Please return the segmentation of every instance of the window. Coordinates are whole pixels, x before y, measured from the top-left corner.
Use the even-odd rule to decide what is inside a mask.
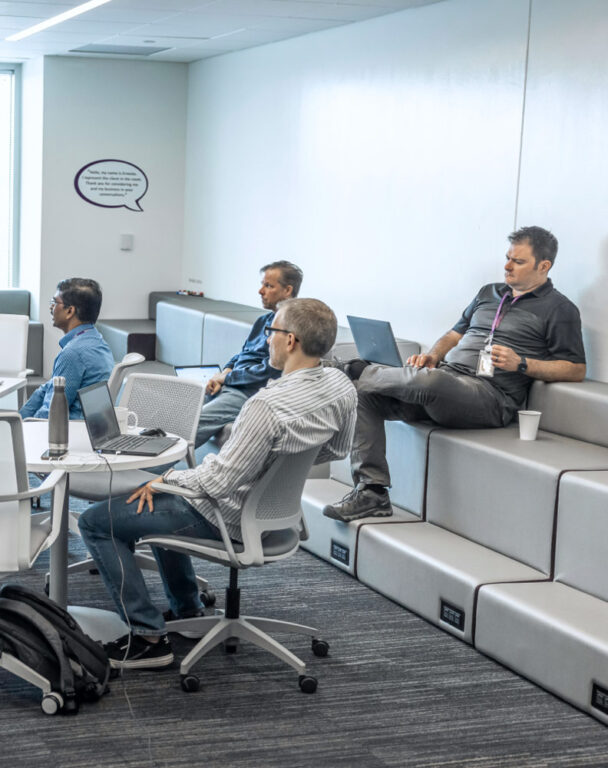
[[[16,85],[17,73],[16,68],[0,64],[0,288],[13,287],[17,282],[17,224],[16,205],[18,184],[16,143],[17,127],[17,89]]]

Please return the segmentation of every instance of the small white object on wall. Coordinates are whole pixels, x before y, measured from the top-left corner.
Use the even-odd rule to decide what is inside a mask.
[[[129,251],[133,250],[133,243],[134,241],[133,234],[121,234],[120,241],[120,249],[123,251]]]

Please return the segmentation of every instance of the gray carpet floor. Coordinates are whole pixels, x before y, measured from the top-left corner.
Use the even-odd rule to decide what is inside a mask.
[[[180,689],[178,666],[154,672],[128,671],[112,683],[111,692],[99,702],[82,706],[77,717],[45,716],[39,708],[40,691],[0,670],[0,767],[104,768],[302,768],[312,766],[379,768],[414,766],[422,768],[535,768],[559,766],[608,766],[608,728],[357,582],[351,577],[302,550],[287,562],[245,572],[241,578],[243,612],[318,625],[331,646],[328,658],[315,658],[305,637],[282,637],[291,650],[306,660],[320,684],[315,695],[300,692],[295,672],[259,649],[245,644],[232,656],[216,648],[197,665],[202,684],[199,692],[187,694]],[[113,608],[99,577],[88,574],[70,576],[70,601],[75,604]],[[41,590],[49,559],[43,554],[33,570],[17,576],[0,573],[0,581],[15,580]],[[210,580],[221,608],[227,573],[221,566],[207,565],[201,572]],[[165,602],[158,576],[149,576],[150,591],[164,608]],[[194,642],[172,636],[178,661]],[[78,539],[70,537],[71,560],[84,553]]]

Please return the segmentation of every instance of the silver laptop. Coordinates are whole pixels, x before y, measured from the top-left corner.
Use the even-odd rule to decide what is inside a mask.
[[[107,386],[107,382],[103,381],[78,390],[78,394],[92,447],[96,451],[101,453],[149,456],[157,456],[176,442],[180,438],[170,437],[149,437],[137,435],[127,435],[121,434],[109,391]]]
[[[218,365],[197,365],[193,366],[175,366],[174,369],[176,376],[183,378],[193,379],[206,385],[210,378],[217,373],[221,373],[221,367]]]
[[[357,349],[360,358],[369,362],[395,367],[403,367],[403,362],[389,322],[352,316],[347,317]]]

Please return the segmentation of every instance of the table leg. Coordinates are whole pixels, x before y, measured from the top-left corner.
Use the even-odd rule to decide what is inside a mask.
[[[52,600],[65,609],[67,604],[68,527],[69,513],[69,473],[66,478],[65,494],[61,519],[61,526],[59,535],[51,547],[50,554],[49,595]]]

